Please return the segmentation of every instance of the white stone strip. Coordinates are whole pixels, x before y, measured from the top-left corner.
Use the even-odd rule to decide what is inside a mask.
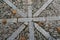
[[[27,15],[25,14],[20,10],[13,4],[8,0],[2,0],[5,2],[11,7],[15,10],[17,10],[17,13],[21,15],[23,17],[27,17]]]
[[[29,29],[29,40],[34,40],[34,29],[33,22],[30,22],[33,20],[29,21],[29,25],[28,23]],[[32,8],[31,3],[32,5],[32,0],[28,0],[28,4],[30,4],[28,7],[28,17],[31,18],[32,18]]]
[[[34,40],[34,29],[33,22],[30,22],[33,20],[29,21],[27,22],[29,22],[28,27],[29,25],[29,40]],[[28,4],[30,4],[28,7],[28,17],[31,18],[32,18],[32,5],[31,7],[32,1],[30,0],[28,0]]]
[[[11,7],[14,9],[18,8],[8,0],[2,0],[5,2]]]
[[[8,38],[6,39],[9,40],[14,40],[19,34],[25,27],[25,25],[23,23],[12,35]]]
[[[51,17],[46,17],[46,20],[51,21],[56,20],[60,20],[60,16],[53,16]]]
[[[35,23],[35,28],[37,28],[37,30],[43,34],[47,39],[50,37],[52,37],[47,33],[49,32],[47,32],[37,24],[35,22],[34,25]]]
[[[53,16],[51,17],[45,17],[33,18],[34,21],[47,21],[45,20],[49,21],[60,20],[60,16]]]
[[[33,21],[46,21],[46,18],[44,17],[41,17],[37,18],[33,18]]]
[[[32,21],[32,18],[20,18],[19,17],[18,22],[27,22]]]
[[[19,17],[18,22],[29,22],[33,20],[34,21],[44,21],[48,20],[49,21],[60,20],[60,16],[55,17],[57,16],[53,16],[51,17],[45,17],[33,18],[20,18]],[[9,19],[6,19],[8,23],[9,22],[17,22],[17,18],[13,18]],[[1,23],[3,19],[0,19],[0,23]]]
[[[48,0],[36,13],[34,13],[33,17],[38,16],[44,9],[45,11],[45,8],[54,0]]]
[[[35,23],[35,28],[40,32],[49,40],[55,40],[53,37],[52,38],[48,32],[47,32],[37,24],[35,22],[34,25]]]
[[[28,22],[33,20],[34,19],[36,18],[20,18],[19,17],[18,22]],[[13,18],[9,19],[6,19],[8,23],[11,22],[9,23],[13,22],[17,22],[17,18]],[[4,19],[0,19],[0,23],[2,23],[2,20]]]
[[[30,4],[28,7],[28,17],[31,18],[32,18],[32,8],[31,3],[32,5],[32,0],[28,0],[28,4]]]
[[[34,29],[33,22],[29,22],[29,40],[34,40]]]
[[[32,18],[32,6],[28,6],[28,17],[31,18]]]
[[[12,18],[10,19],[6,19],[6,21],[11,23],[12,22],[17,22],[17,19],[16,18]],[[2,23],[2,20],[4,19],[0,19],[0,23]]]
[[[20,18],[19,17],[18,22],[29,22],[33,20],[34,21],[44,21],[41,17],[40,19],[38,18]],[[9,19],[6,19],[8,23],[11,22],[9,23],[13,22],[17,22],[17,18],[13,18]],[[3,19],[0,19],[0,23],[1,23]]]

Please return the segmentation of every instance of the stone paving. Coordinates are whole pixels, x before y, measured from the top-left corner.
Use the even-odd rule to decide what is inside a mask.
[[[0,23],[0,40],[7,40],[8,37],[11,36],[12,33],[15,32],[19,28],[19,26],[21,26],[21,24],[24,24],[19,22],[18,23],[8,23],[6,25],[4,25],[2,23]],[[57,31],[56,27],[60,27],[60,20],[57,20],[57,21],[46,21],[46,22],[43,22],[43,24],[39,24],[44,30],[47,31],[51,36],[55,38],[60,38],[60,34]],[[59,8],[60,8],[59,4],[60,5],[60,1],[59,0],[55,0],[39,16],[39,17],[48,17],[48,16],[60,16],[60,9]],[[12,14],[12,11],[13,9],[9,6],[4,1],[0,0],[0,19],[6,18],[6,19],[9,19],[9,18],[17,18],[17,15],[11,15]],[[24,13],[27,13],[28,10],[27,10],[27,6],[28,6],[27,1],[24,0],[8,0],[11,1],[15,6],[18,7],[20,10],[22,10]],[[33,10],[32,10],[33,11],[33,14],[48,0],[33,0],[33,4],[32,5],[33,6]],[[28,25],[25,25],[26,27],[18,36],[16,39],[13,40],[20,40],[21,37],[21,35],[24,35],[26,37],[26,40],[29,40],[29,31],[28,30],[30,29],[27,27]],[[34,33],[35,40],[48,40],[36,28],[34,28],[35,31],[34,31],[35,33]],[[55,5],[54,3],[56,3]],[[58,6],[56,7],[56,5]],[[18,16],[21,17],[21,16]],[[58,7],[58,8],[57,7]],[[36,23],[36,22],[35,22]],[[38,22],[37,22],[38,23]]]

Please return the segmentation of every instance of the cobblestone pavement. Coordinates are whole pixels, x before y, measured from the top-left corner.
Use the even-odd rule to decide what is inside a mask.
[[[21,24],[25,24],[20,22],[19,22],[17,23],[6,23],[5,25],[2,23],[0,23],[0,40],[7,40],[7,38],[11,36],[11,34],[17,30],[21,25]],[[56,38],[60,38],[60,32],[59,34],[60,30],[58,33],[57,27],[60,27],[60,20],[54,21],[47,21],[47,20],[43,22],[34,22],[37,23],[46,31],[53,37]],[[55,16],[60,16],[60,0],[54,0],[42,13],[37,17],[42,17]],[[0,19],[2,19],[7,18],[5,19],[13,18],[17,18],[19,16],[20,19],[21,16],[20,15],[16,14],[17,15],[13,15],[12,12],[13,9],[2,0],[0,0]],[[27,9],[28,3],[27,5],[27,0],[8,0],[11,2],[18,8],[24,12],[25,13],[27,13],[28,10]],[[32,0],[33,4],[32,3],[33,10],[32,8],[33,14],[47,1],[48,0]],[[29,40],[29,33],[28,29],[29,31],[28,25],[24,25],[27,27],[13,40],[20,40],[20,39],[22,35],[27,39],[25,40]],[[35,27],[34,30],[34,34],[35,40],[47,40]]]

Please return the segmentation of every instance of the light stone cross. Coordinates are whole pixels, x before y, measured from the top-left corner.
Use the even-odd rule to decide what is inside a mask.
[[[32,21],[43,21],[50,20],[48,21],[56,20],[60,20],[60,16],[56,17],[55,16],[53,17],[42,17],[34,18],[37,16],[50,4],[53,0],[49,0],[44,4],[43,5],[36,13],[35,12],[33,16],[32,13],[32,5],[31,7],[32,1],[30,0],[28,0],[28,5],[29,3],[28,10],[28,14],[25,14],[13,4],[8,0],[2,0],[5,2],[11,7],[16,10],[17,10],[17,13],[21,15],[21,16],[25,18],[20,18],[19,17],[18,22],[26,22],[24,23],[29,25],[29,40],[35,40],[34,37],[34,27],[45,36],[48,40],[56,40],[52,37],[51,37],[49,33],[48,33],[42,28],[37,24]],[[6,39],[9,40],[13,40],[20,34],[18,33],[22,33],[21,32],[25,27],[25,25],[23,23],[9,38]],[[16,22],[18,20],[15,18],[10,18],[12,19],[7,19],[7,22]],[[0,19],[0,23],[2,20],[3,19]],[[27,16],[28,16],[28,17],[27,18]],[[34,25],[35,25],[36,26],[34,26]]]

